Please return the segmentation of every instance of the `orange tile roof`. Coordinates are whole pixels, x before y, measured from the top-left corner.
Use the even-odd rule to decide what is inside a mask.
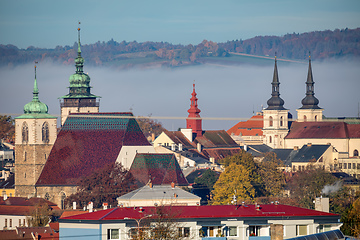
[[[227,132],[229,135],[233,134],[237,136],[240,135],[241,132],[243,136],[256,136],[257,133],[259,137],[263,135],[262,131],[263,125],[263,116],[261,115],[255,115],[246,121],[238,123],[228,130]]]

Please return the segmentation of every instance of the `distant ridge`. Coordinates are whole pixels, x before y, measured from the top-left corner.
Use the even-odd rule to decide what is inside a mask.
[[[118,68],[130,68],[135,66],[146,67],[171,67],[191,65],[211,63],[230,64],[240,64],[244,62],[244,57],[252,55],[268,57],[272,58],[276,53],[278,57],[297,61],[306,59],[310,51],[312,59],[345,58],[356,58],[360,57],[360,28],[354,29],[350,29],[346,28],[341,30],[337,29],[333,31],[328,30],[303,33],[299,33],[287,34],[283,36],[259,36],[245,40],[234,40],[223,43],[216,43],[211,41],[205,40],[197,45],[176,45],[165,42],[147,42],[139,43],[135,41],[131,42],[116,42],[113,39],[107,42],[99,42],[82,46],[83,56],[89,65],[106,66],[112,66]],[[77,44],[75,42],[73,46],[58,46],[53,49],[37,48],[31,46],[26,49],[20,49],[13,45],[0,45],[0,66],[12,66],[37,61],[49,60],[59,64],[73,65],[76,57]],[[243,55],[241,58],[236,55]],[[256,60],[254,63],[259,64]]]

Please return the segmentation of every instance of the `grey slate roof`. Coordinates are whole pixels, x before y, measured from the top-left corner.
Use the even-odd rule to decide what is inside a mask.
[[[197,199],[200,201],[201,198],[182,189],[178,187],[176,187],[172,188],[171,185],[153,185],[151,189],[148,184],[131,192],[121,196],[117,198],[118,201],[125,200],[133,200],[154,199],[170,199],[174,198],[174,194],[178,195],[177,196],[177,199]]]
[[[307,146],[309,145],[304,145],[291,160],[293,162],[308,162],[312,160],[313,159],[318,160],[331,145],[313,145]]]

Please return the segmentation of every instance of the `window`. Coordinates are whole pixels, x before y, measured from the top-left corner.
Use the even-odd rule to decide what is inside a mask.
[[[272,143],[272,138],[273,137],[269,136],[269,143]]]
[[[356,169],[356,163],[353,163],[352,165],[352,169]]]
[[[44,197],[46,200],[50,200],[50,194],[48,193],[46,193]]]
[[[281,115],[280,120],[280,126],[283,126],[283,117]]]
[[[227,236],[237,236],[237,227],[235,226],[229,226],[228,229]]]
[[[296,171],[296,166],[294,164],[293,168],[293,171]]]
[[[318,233],[329,231],[331,231],[331,225],[319,225],[318,229]]]
[[[303,118],[306,123],[307,119],[306,115],[303,116],[303,117]]]
[[[219,237],[223,235],[222,231],[222,227],[220,226],[210,226],[206,227],[202,227],[199,231],[199,236],[202,237]]]
[[[28,160],[27,159],[27,153],[25,151],[24,156],[24,161]]]
[[[25,226],[25,219],[23,219],[23,226]]]
[[[108,229],[107,232],[107,239],[110,240],[115,239],[119,239],[119,229]]]
[[[65,202],[66,194],[63,192],[60,193],[61,205],[61,209],[65,209]]]
[[[10,219],[9,222],[9,226],[11,229],[12,225],[12,219]]]
[[[21,227],[21,219],[19,219],[19,227]]]
[[[317,115],[315,115],[315,121],[317,121]]]
[[[181,237],[189,237],[190,235],[190,228],[188,227],[179,227],[178,230],[178,236]]]
[[[348,169],[351,169],[351,163],[348,163]]]
[[[339,163],[339,169],[342,169],[342,163]]]
[[[357,169],[360,169],[360,163],[357,163]]]
[[[272,127],[273,125],[273,117],[270,116],[269,119],[269,126]]]
[[[47,122],[44,122],[43,126],[42,127],[42,139],[43,143],[49,143],[49,126]]]
[[[347,163],[344,163],[343,166],[344,169],[347,169]]]
[[[307,235],[307,225],[296,225],[296,234],[297,236],[302,235]]]
[[[353,153],[353,155],[354,157],[359,156],[359,153],[357,149],[355,149]]]
[[[22,128],[22,143],[24,144],[28,143],[28,126],[26,122],[24,122]]]
[[[7,225],[7,219],[5,219],[5,223],[4,226],[6,229]]]

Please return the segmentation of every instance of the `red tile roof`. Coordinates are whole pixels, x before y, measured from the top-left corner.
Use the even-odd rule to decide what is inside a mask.
[[[241,135],[242,133],[242,136],[257,136],[262,136],[263,134],[262,130],[263,126],[263,115],[255,115],[246,121],[238,123],[228,130],[227,132],[229,135],[233,134],[237,136]]]
[[[297,139],[318,138],[348,138],[346,123],[342,122],[293,122],[290,129],[288,135],[284,138],[289,139]]]
[[[348,134],[349,134],[349,138],[360,138],[360,124],[347,124]]]
[[[216,205],[194,206],[164,206],[169,210],[167,211],[174,214],[174,218],[182,219],[187,218],[221,218],[244,217],[298,217],[305,216],[303,217],[328,216],[339,217],[339,215],[330,213],[317,211],[313,210],[285,205],[267,204],[269,205],[261,205],[259,210],[256,209],[255,205]],[[119,207],[86,214],[78,215],[64,218],[60,218],[60,222],[66,222],[66,220],[101,220],[105,221],[112,220],[122,220],[130,218],[135,219],[139,219],[146,215],[150,215],[156,213],[156,207],[142,207],[141,212],[139,207],[127,207],[119,208]]]
[[[56,205],[56,204],[41,198],[32,198],[28,199],[23,197],[10,197],[5,200],[4,201],[2,197],[0,200],[0,215],[10,215],[23,216],[27,216],[33,212],[37,207],[43,205],[43,204],[47,204],[51,209],[56,210],[60,208]]]
[[[114,163],[123,145],[124,146],[143,146],[150,145],[134,118],[129,118],[133,115],[130,113],[94,113],[90,114],[73,114],[69,115],[57,137],[56,141],[40,176],[35,186],[60,185],[76,186],[81,178],[99,169],[108,164]],[[84,115],[84,117],[78,115]]]

